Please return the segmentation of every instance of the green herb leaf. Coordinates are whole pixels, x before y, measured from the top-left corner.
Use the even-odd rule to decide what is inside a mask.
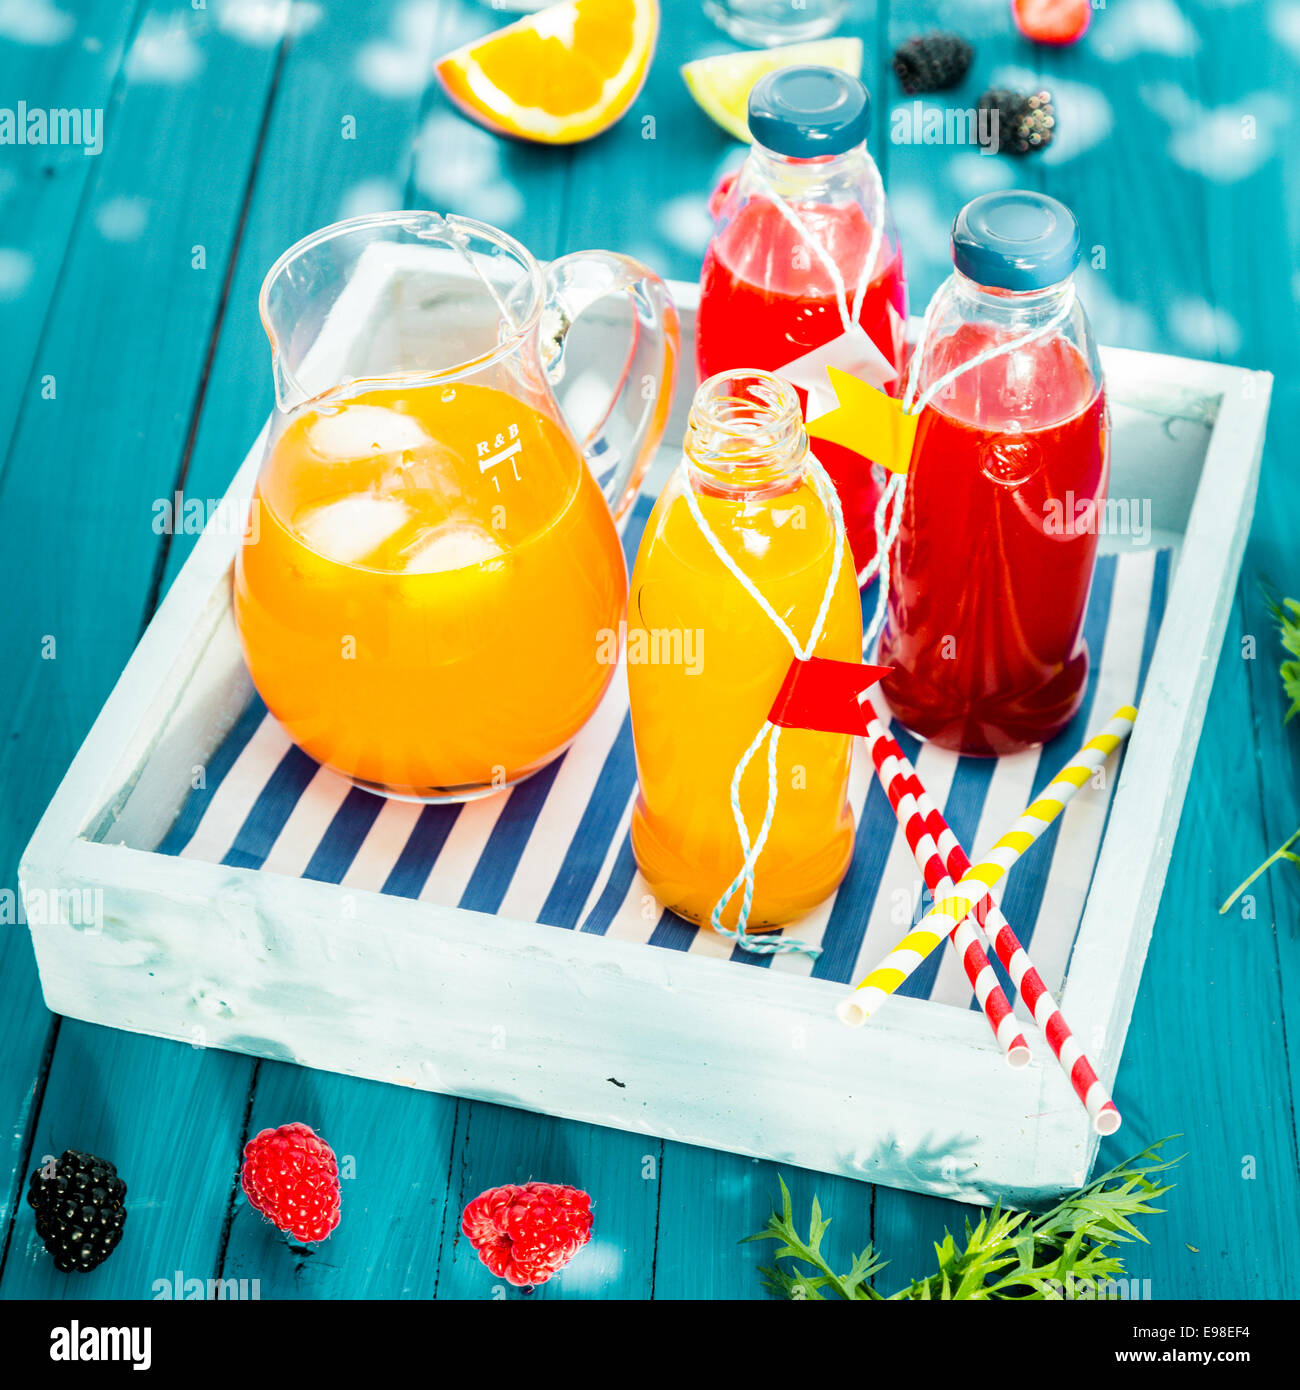
[[[937,1271],[888,1295],[891,1300],[1060,1300],[1068,1287],[1074,1296],[1099,1293],[1103,1285],[1125,1273],[1116,1249],[1126,1243],[1146,1240],[1132,1219],[1162,1211],[1150,1203],[1172,1189],[1155,1181],[1157,1175],[1173,1169],[1181,1159],[1160,1156],[1168,1137],[1121,1164],[1040,1215],[1002,1211],[1000,1204],[982,1214],[973,1229],[968,1219],[961,1248],[948,1230],[935,1246]],[[806,1240],[795,1227],[788,1189],[781,1178],[781,1214],[773,1212],[763,1230],[744,1239],[777,1241],[776,1266],[760,1270],[767,1290],[787,1299],[825,1301],[827,1291],[841,1300],[866,1301],[884,1298],[872,1282],[885,1267],[870,1245],[853,1259],[849,1272],[837,1276],[821,1255],[821,1242],[830,1224],[814,1196]]]
[[[794,1301],[826,1301],[825,1289],[841,1300],[854,1301],[879,1299],[870,1282],[884,1266],[869,1245],[853,1258],[849,1273],[837,1276],[821,1255],[821,1242],[831,1222],[823,1218],[818,1198],[813,1198],[808,1238],[802,1238],[794,1225],[790,1195],[783,1179],[778,1175],[781,1191],[781,1213],[773,1212],[762,1230],[744,1238],[741,1243],[771,1240],[777,1242],[775,1259],[792,1261],[790,1267],[760,1268],[764,1286],[771,1292]]]
[[[1300,601],[1290,598],[1284,598],[1279,602],[1270,602],[1270,611],[1277,624],[1283,648],[1293,657],[1300,658]],[[1300,711],[1300,660],[1284,661],[1279,668],[1285,694],[1291,702],[1284,718],[1284,724]]]
[[[1294,657],[1300,658],[1300,601],[1285,596],[1279,601],[1268,598],[1269,611],[1276,622],[1283,649]],[[1290,851],[1290,847],[1300,836],[1300,828],[1294,833],[1233,891],[1220,908],[1220,915],[1224,915],[1250,886],[1277,862],[1288,861],[1300,870],[1300,855]],[[1290,703],[1283,719],[1284,724],[1300,711],[1300,659],[1282,662],[1279,669],[1284,691]]]
[[[1219,909],[1219,915],[1224,915],[1250,886],[1277,862],[1284,861],[1290,862],[1300,869],[1300,856],[1290,850],[1290,846],[1300,837],[1300,827],[1260,865],[1237,887]]]

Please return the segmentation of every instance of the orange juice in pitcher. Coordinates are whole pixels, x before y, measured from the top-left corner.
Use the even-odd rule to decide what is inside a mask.
[[[604,635],[619,629],[627,578],[611,508],[629,497],[662,430],[675,357],[675,322],[661,286],[632,262],[595,252],[567,258],[544,271],[511,238],[464,220],[416,212],[340,225],[293,249],[268,279],[262,306],[276,350],[277,392],[282,404],[256,490],[259,520],[236,561],[235,614],[250,673],[269,709],[308,754],[371,790],[424,800],[462,799],[517,782],[557,756],[591,714],[613,674]],[[643,321],[634,350],[662,387],[650,400],[623,391],[587,447],[607,467],[603,490],[551,396],[568,323],[590,299],[635,288]],[[294,334],[304,320],[316,328],[307,351],[295,346]],[[312,308],[325,283],[334,286],[325,312]],[[332,340],[331,321],[347,330]]]
[[[623,556],[602,493],[563,428],[494,388],[461,385],[378,392],[331,402],[296,419],[280,440],[259,489],[263,534],[241,555],[235,605],[251,672],[265,700],[307,753],[367,784],[410,790],[512,782],[535,770],[573,737],[604,691],[612,669],[595,661],[594,633],[617,628],[624,606]],[[485,433],[498,458],[491,468],[528,470],[531,485],[506,504],[493,487],[481,488],[476,448]]]

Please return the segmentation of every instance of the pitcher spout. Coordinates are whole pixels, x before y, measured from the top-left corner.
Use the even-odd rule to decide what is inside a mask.
[[[504,234],[464,218],[420,209],[368,216],[329,226],[293,246],[274,264],[263,285],[258,306],[271,348],[277,407],[285,415],[327,392],[353,382],[448,378],[475,373],[503,353],[512,353],[534,326],[543,298],[541,270],[526,250]]]

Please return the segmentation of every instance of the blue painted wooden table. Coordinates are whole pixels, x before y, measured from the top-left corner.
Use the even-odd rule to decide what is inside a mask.
[[[433,59],[497,21],[475,0],[324,0],[289,6],[272,0],[26,0],[0,7],[0,103],[103,110],[103,149],[0,145],[0,523],[5,569],[0,615],[0,889],[11,921],[19,851],[193,538],[154,534],[154,500],[174,494],[217,499],[269,410],[271,377],[254,301],[265,268],[300,235],[340,217],[400,205],[457,209],[514,231],[541,257],[592,244],[627,250],[666,275],[694,279],[709,229],[703,199],[739,149],[693,106],[676,71],[683,60],[729,48],[691,0],[668,0],[655,66],[634,111],[611,134],[571,150],[505,144],[455,115],[429,76]],[[1300,1069],[1300,907],[1292,870],[1261,879],[1245,912],[1218,918],[1216,904],[1300,819],[1297,737],[1284,731],[1276,649],[1259,584],[1300,594],[1300,482],[1290,459],[1299,412],[1292,329],[1300,287],[1300,148],[1295,140],[1300,2],[1125,0],[1100,10],[1085,42],[1061,52],[1034,48],[1014,35],[1004,0],[859,0],[845,29],[866,39],[876,138],[919,306],[945,274],[948,222],[965,197],[1016,180],[1052,191],[1079,212],[1090,252],[1080,285],[1102,340],[1278,372],[1258,512],[1117,1088],[1127,1125],[1102,1151],[1111,1161],[1175,1130],[1186,1153],[1177,1189],[1128,1264],[1157,1297],[1300,1295],[1287,1248],[1300,1224],[1295,1115]],[[734,1156],[62,1021],[43,1008],[26,930],[0,931],[1,1297],[153,1296],[157,1280],[257,1278],[262,1297],[491,1297],[496,1286],[457,1233],[460,1207],[485,1186],[534,1177],[578,1183],[597,1201],[595,1245],[539,1298],[754,1298],[762,1247],[735,1243],[763,1223],[777,1186],[774,1167]],[[977,42],[976,66],[954,103],[971,105],[984,85],[1049,85],[1059,106],[1059,140],[1048,154],[1019,164],[965,147],[901,143],[890,111],[907,107],[887,67],[891,44],[934,26],[958,28]],[[237,1157],[248,1133],[296,1118],[315,1124],[352,1163],[341,1229],[314,1253],[286,1245],[237,1194]],[[111,1156],[130,1183],[132,1214],[123,1246],[90,1277],[62,1277],[40,1249],[22,1193],[33,1165],[70,1145]],[[932,1242],[964,1215],[953,1203],[787,1170],[797,1204],[820,1192],[837,1256],[872,1239],[890,1261],[890,1287],[933,1268]]]

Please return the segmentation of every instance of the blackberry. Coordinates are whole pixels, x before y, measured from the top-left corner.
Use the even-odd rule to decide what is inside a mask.
[[[120,1241],[127,1213],[124,1204],[126,1185],[111,1162],[78,1150],[67,1149],[56,1162],[52,1176],[40,1167],[31,1176],[27,1199],[36,1214],[36,1229],[58,1269],[64,1272],[89,1272],[103,1262]]]
[[[950,89],[960,83],[968,71],[973,58],[973,47],[957,34],[937,32],[907,40],[895,52],[892,65],[906,94],[913,95]]]
[[[990,89],[981,96],[978,103],[980,139],[982,144],[1007,153],[1021,155],[1046,148],[1052,142],[1056,122],[1054,106],[1047,90],[1029,94],[1004,89]],[[997,111],[998,122],[990,140],[984,137],[986,111]]]

